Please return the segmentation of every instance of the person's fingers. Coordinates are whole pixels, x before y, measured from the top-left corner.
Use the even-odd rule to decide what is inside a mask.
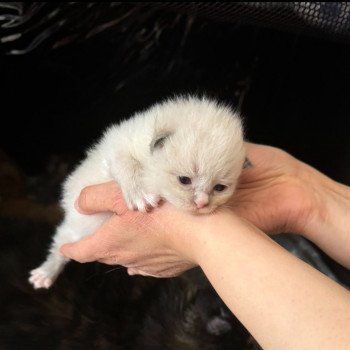
[[[83,214],[94,214],[94,213],[111,211],[120,215],[124,213],[128,210],[123,198],[120,188],[116,182],[111,181],[109,182],[85,187],[80,193],[79,197],[76,201],[75,206],[78,211]]]
[[[67,258],[83,263],[94,261],[96,260],[96,254],[95,249],[94,238],[92,234],[83,238],[79,241],[74,243],[67,243],[60,247],[60,251],[62,255],[63,255]]]
[[[64,256],[73,260],[77,261],[81,263],[110,258],[111,249],[111,226],[118,225],[117,221],[119,220],[119,216],[115,215],[108,220],[94,233],[84,237],[78,241],[74,243],[68,243],[61,246],[60,251]]]
[[[161,278],[161,276],[157,275],[155,275],[148,273],[145,272],[135,268],[128,268],[127,271],[130,276],[135,275],[139,275],[147,277],[152,277]]]
[[[135,275],[150,276],[160,278],[166,278],[175,277],[192,268],[196,266],[192,263],[184,262],[180,262],[176,263],[175,261],[171,262],[172,261],[166,261],[168,262],[155,264],[149,262],[145,265],[137,266],[127,266],[127,271],[129,275]]]
[[[127,268],[127,272],[130,276],[138,274],[138,270],[134,268]]]

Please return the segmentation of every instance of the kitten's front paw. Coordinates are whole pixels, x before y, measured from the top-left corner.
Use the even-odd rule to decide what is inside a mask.
[[[30,274],[29,282],[32,284],[35,289],[42,288],[46,288],[46,289],[50,288],[54,281],[53,280],[43,269],[39,268],[38,268],[31,271]]]
[[[129,209],[133,210],[137,210],[143,212],[145,212],[150,209],[153,208],[157,207],[159,202],[160,202],[161,198],[159,195],[149,194],[144,194],[144,193],[136,195],[130,195],[130,192],[129,195],[125,196],[125,200]]]
[[[158,195],[152,194],[147,194],[145,195],[144,196],[144,200],[147,202],[148,206],[155,208],[157,207],[161,199],[162,198]]]

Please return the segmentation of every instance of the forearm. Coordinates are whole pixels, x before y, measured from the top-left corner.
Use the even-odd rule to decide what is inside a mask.
[[[216,219],[214,225],[207,224],[205,232],[195,236],[195,242],[190,245],[194,246],[193,255],[221,297],[262,346],[265,349],[328,349],[333,348],[340,349],[347,348],[350,341],[350,296],[348,292],[320,273],[294,257],[253,226],[232,215],[226,216],[219,223]]]

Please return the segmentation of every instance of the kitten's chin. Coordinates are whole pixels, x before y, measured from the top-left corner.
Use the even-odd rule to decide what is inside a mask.
[[[195,215],[209,214],[215,210],[217,208],[207,207],[201,208],[199,209],[194,206],[195,205],[190,205],[182,204],[181,206],[177,206],[177,208],[184,211],[189,212]]]
[[[189,203],[179,202],[172,200],[168,200],[164,199],[167,201],[171,204],[175,206],[177,208],[185,211],[190,212],[196,215],[209,214],[216,210],[218,206],[216,205],[204,206],[206,207],[201,208],[197,208],[194,203],[190,204]]]
[[[211,206],[209,207],[204,207],[199,209],[197,208],[191,208],[191,210],[194,214],[199,215],[205,215],[210,214],[216,210],[217,209],[216,205],[215,207]]]

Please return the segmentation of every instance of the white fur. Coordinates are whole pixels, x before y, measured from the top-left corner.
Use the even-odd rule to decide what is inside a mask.
[[[145,111],[136,114],[130,119],[108,128],[99,142],[88,151],[86,158],[67,179],[63,186],[62,206],[65,213],[64,221],[58,226],[46,261],[38,268],[32,271],[29,281],[37,288],[49,288],[63,268],[68,260],[59,253],[59,247],[64,243],[76,241],[96,230],[111,214],[81,215],[74,209],[74,203],[83,188],[90,185],[116,180],[120,186],[125,200],[129,208],[144,211],[148,207],[156,207],[161,198],[178,207],[202,213],[209,213],[218,206],[224,204],[233,193],[245,159],[242,125],[239,116],[229,108],[205,98],[179,97],[156,105]],[[192,184],[184,185],[179,182],[178,176],[185,176],[191,178]],[[217,192],[212,189],[219,183],[228,187],[222,192]],[[197,198],[200,203],[210,201],[203,208],[197,209],[194,203]],[[154,142],[164,136],[163,142]]]

